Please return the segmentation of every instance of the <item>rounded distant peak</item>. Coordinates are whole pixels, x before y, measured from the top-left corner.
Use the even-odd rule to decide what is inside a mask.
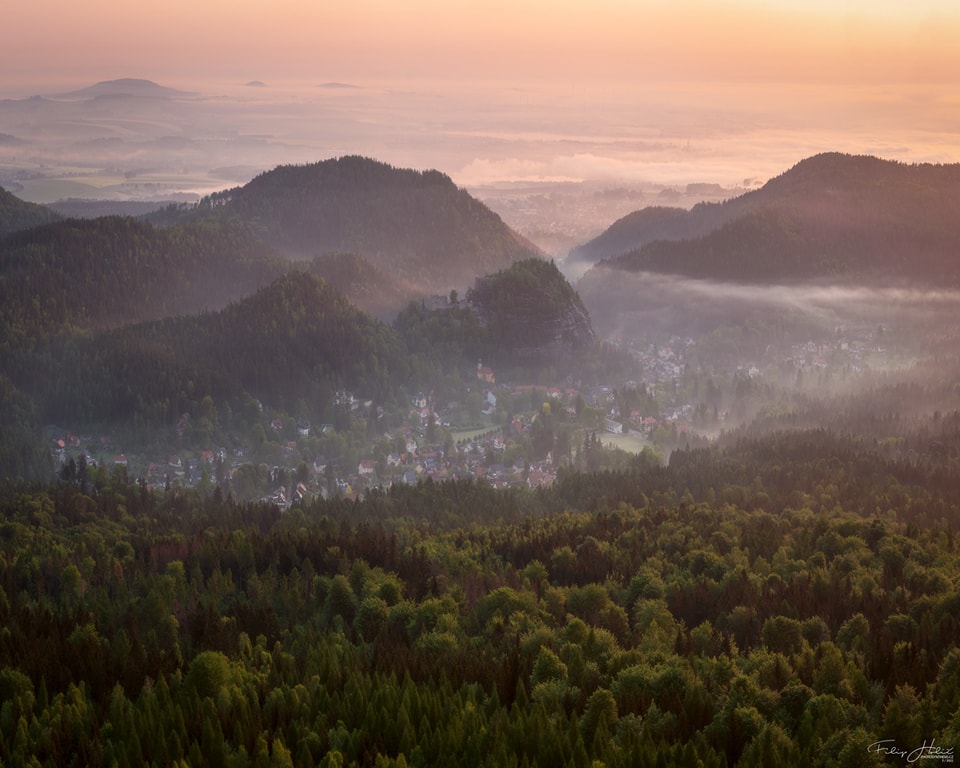
[[[192,95],[187,92],[159,85],[153,81],[141,78],[121,78],[101,81],[89,87],[55,96],[54,98],[67,99],[83,99],[103,97],[173,98]]]
[[[98,82],[94,87],[98,87],[105,86],[109,87],[113,86],[139,88],[162,88],[158,84],[150,80],[142,78],[120,78],[116,79]]]

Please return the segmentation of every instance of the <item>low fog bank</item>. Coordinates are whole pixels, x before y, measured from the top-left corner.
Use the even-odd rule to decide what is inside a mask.
[[[598,334],[635,356],[646,392],[656,392],[658,408],[640,412],[658,419],[650,437],[668,456],[671,448],[775,431],[824,428],[866,436],[895,451],[908,447],[908,438],[920,429],[939,430],[942,414],[960,414],[960,291],[906,286],[764,285],[698,280],[653,273],[629,273],[595,268],[577,286]]]
[[[673,335],[708,338],[722,334],[740,344],[743,356],[760,355],[771,345],[789,344],[847,333],[885,345],[915,346],[918,351],[936,351],[937,345],[953,344],[960,324],[960,291],[903,286],[795,285],[756,285],[693,279],[647,272],[631,273],[600,268],[586,273],[577,286],[598,333],[607,338],[641,342]]]

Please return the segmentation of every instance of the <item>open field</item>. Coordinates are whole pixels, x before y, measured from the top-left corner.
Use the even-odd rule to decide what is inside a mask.
[[[606,446],[612,446],[631,453],[640,453],[645,448],[653,448],[652,443],[637,433],[632,433],[616,435],[608,433],[596,435],[601,443]]]
[[[144,174],[131,177],[96,174],[89,175],[49,176],[18,180],[14,191],[17,196],[29,202],[45,204],[73,198],[120,201],[133,200],[182,198],[185,194],[198,197],[230,186],[222,180],[196,173],[180,174],[159,172],[155,174]]]

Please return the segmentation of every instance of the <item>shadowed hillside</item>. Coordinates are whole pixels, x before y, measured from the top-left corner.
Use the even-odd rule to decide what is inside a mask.
[[[602,242],[625,242],[631,222],[639,225],[633,234],[642,239],[658,231],[662,237],[591,267],[576,285],[600,332],[640,336],[653,332],[701,334],[723,326],[801,329],[805,336],[814,325],[822,329],[852,323],[866,327],[895,321],[904,326],[930,321],[915,311],[930,302],[909,300],[903,291],[944,291],[960,285],[960,165],[909,165],[872,158],[826,153],[803,161],[759,189],[723,204],[698,206],[687,214],[637,213],[612,226]],[[710,226],[709,234],[695,234]]]
[[[249,235],[245,228],[228,221],[209,220],[164,230],[130,218],[109,217],[91,220],[67,220],[10,235],[0,243],[0,327],[14,336],[37,336],[69,329],[98,329],[221,307],[271,281],[285,269],[285,263]]]
[[[420,292],[418,288],[401,279],[393,277],[360,255],[343,253],[329,253],[314,258],[310,263],[310,272],[323,278],[344,295],[358,308],[383,320],[392,320],[409,299]]]
[[[42,414],[47,421],[82,419],[110,423],[134,423],[146,429],[170,428],[182,413],[197,413],[204,399],[237,411],[253,398],[278,406],[292,407],[299,401],[315,404],[317,418],[339,388],[348,388],[369,396],[386,397],[404,378],[405,360],[397,339],[389,328],[356,309],[340,293],[316,276],[294,272],[278,279],[250,297],[217,312],[141,324],[65,345],[59,359],[36,359],[20,376],[32,374],[37,399],[43,403]]]
[[[213,195],[202,202],[199,210],[217,209],[250,222],[265,242],[296,258],[307,258],[332,252],[355,252],[393,278],[419,286],[427,292],[464,288],[477,277],[539,253],[537,248],[507,227],[499,217],[440,172],[396,169],[386,164],[359,157],[345,157],[302,166],[282,166],[261,175],[242,187]]]
[[[42,206],[24,201],[0,187],[0,236],[21,230],[27,229],[60,220],[59,214]]]
[[[871,282],[893,279],[916,280],[939,284],[958,280],[957,254],[960,249],[960,165],[910,165],[869,157],[829,153],[806,159],[757,190],[720,204],[700,204],[688,212],[666,209],[641,210],[621,219],[600,236],[573,253],[570,258],[595,261],[606,258],[616,269],[680,274],[689,277],[758,282],[847,279]]]

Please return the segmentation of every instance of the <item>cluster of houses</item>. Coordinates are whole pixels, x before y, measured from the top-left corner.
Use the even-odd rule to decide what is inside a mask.
[[[535,416],[515,416],[510,422],[453,444],[431,433],[430,426],[448,427],[453,414],[435,404],[432,394],[419,393],[412,399],[409,424],[401,433],[389,436],[393,450],[385,456],[365,455],[356,466],[347,466],[336,458],[306,456],[302,451],[304,439],[321,436],[334,428],[327,424],[312,427],[306,420],[297,420],[295,435],[281,419],[268,419],[265,424],[280,446],[279,463],[287,465],[286,469],[274,468],[278,480],[267,499],[284,507],[308,495],[355,495],[372,486],[467,478],[481,480],[499,488],[515,486],[548,487],[556,480],[557,466],[551,454],[534,461],[519,448],[523,435],[529,431]],[[60,431],[54,437],[53,458],[62,465],[83,453],[89,466],[126,467],[149,486],[161,488],[177,485],[191,487],[206,479],[215,482],[230,479],[249,459],[242,447],[229,452],[221,447],[190,451],[147,461],[115,452],[111,438],[85,438]],[[497,385],[493,370],[478,361],[476,377],[482,397],[482,411],[488,418],[496,414],[498,397],[509,391],[514,403],[530,398],[531,404],[542,396],[552,407],[554,413],[573,422],[577,417],[576,400],[583,396],[585,402],[605,413],[607,432],[640,431],[649,433],[658,425],[655,419],[634,414],[618,414],[613,387],[603,386],[582,390],[571,387],[514,386],[507,389]],[[349,393],[337,393],[352,409],[360,406]],[[294,470],[306,458],[308,466],[307,476]],[[177,431],[187,426],[185,416]]]
[[[414,484],[427,480],[439,482],[452,479],[482,479],[498,488],[517,486],[539,487],[551,485],[557,476],[552,456],[536,462],[517,457],[504,464],[497,460],[529,426],[524,419],[516,418],[507,430],[493,429],[472,439],[446,446],[426,441],[422,430],[404,429],[403,450],[392,451],[386,457],[362,459],[355,467],[319,456],[309,463],[309,478],[295,478],[293,468],[274,467],[269,474],[273,491],[262,498],[284,508],[308,496],[336,494],[352,497],[373,486],[397,483]],[[121,466],[137,473],[148,487],[196,486],[205,475],[212,483],[217,477],[230,478],[249,460],[244,450],[239,448],[229,452],[222,448],[185,452],[146,462],[140,457],[129,462],[125,454],[115,452],[111,437],[80,437],[52,427],[51,456],[58,469],[82,456],[91,470],[103,465],[109,472]],[[286,457],[298,456],[298,441],[289,441],[281,446]]]
[[[285,508],[295,501],[310,495],[328,496],[332,493],[354,499],[368,488],[403,483],[411,486],[423,481],[441,482],[456,479],[473,479],[485,481],[497,488],[526,486],[532,488],[547,487],[555,481],[557,472],[551,455],[538,462],[529,462],[522,458],[516,458],[507,464],[491,461],[492,456],[501,455],[510,446],[510,438],[505,438],[501,430],[492,430],[483,436],[456,444],[451,448],[427,442],[413,434],[412,430],[406,430],[405,451],[395,451],[378,460],[364,458],[354,468],[321,456],[312,461],[310,479],[305,482],[278,484],[274,492],[263,499]]]
[[[696,343],[690,338],[672,337],[667,343],[659,345],[649,344],[643,347],[630,349],[633,355],[640,365],[642,381],[655,385],[678,380],[683,374],[687,351]]]
[[[409,425],[402,433],[389,436],[393,449],[386,455],[366,455],[354,466],[304,454],[304,440],[320,437],[335,428],[328,424],[313,426],[303,419],[297,421],[295,434],[282,420],[272,419],[264,423],[281,449],[274,460],[288,468],[275,467],[275,491],[266,498],[284,507],[307,495],[359,494],[371,486],[468,478],[483,480],[499,488],[512,486],[545,487],[556,481],[557,467],[552,455],[533,462],[518,446],[536,416],[516,416],[510,422],[454,444],[430,433],[433,426],[448,428],[457,419],[452,409],[439,408],[430,394],[418,393],[410,404]],[[52,427],[48,431],[53,463],[58,470],[83,457],[87,468],[129,468],[130,475],[142,478],[147,485],[163,488],[174,485],[193,486],[206,477],[215,482],[230,478],[249,460],[244,449],[207,448],[147,461],[118,452],[110,436],[89,437]],[[681,435],[694,427],[694,404],[660,402],[657,416],[637,410],[621,414],[616,391],[608,385],[581,389],[569,387],[514,386],[507,389],[497,384],[494,371],[478,360],[476,377],[483,415],[493,424],[500,396],[509,391],[514,405],[529,396],[533,413],[535,401],[543,394],[555,414],[576,421],[579,405],[586,404],[600,412],[602,429],[611,434],[634,433],[650,438],[663,429]],[[801,371],[826,368],[838,351],[853,370],[862,365],[866,354],[886,354],[878,344],[883,329],[861,339],[839,328],[835,340],[795,345],[780,362],[781,368]],[[648,396],[675,391],[694,340],[678,337],[661,344],[628,347],[640,365],[642,385],[630,381],[624,386],[646,386]],[[355,411],[363,405],[350,392],[337,392],[337,402]],[[764,375],[757,367],[738,369],[737,375],[751,379]],[[176,426],[181,439],[189,424],[185,415]],[[306,473],[293,471],[305,458],[309,462]]]

